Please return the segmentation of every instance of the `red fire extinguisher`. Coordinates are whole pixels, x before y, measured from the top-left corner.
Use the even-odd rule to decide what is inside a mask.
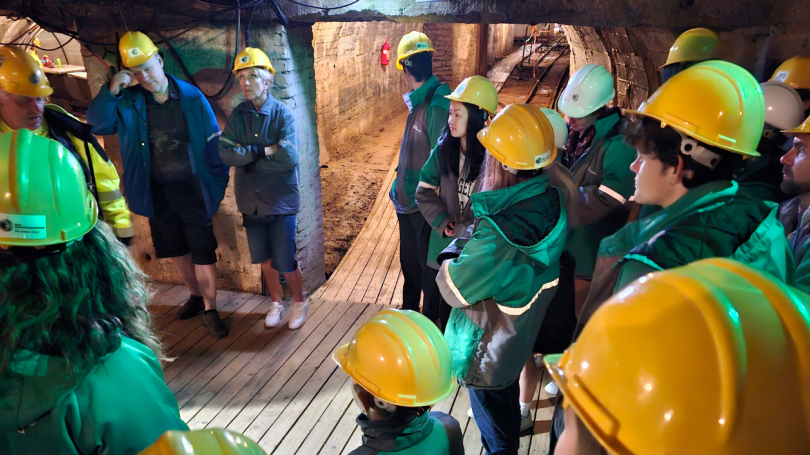
[[[390,51],[391,47],[387,38],[382,48],[381,55],[381,65],[388,65],[389,63],[389,59]]]

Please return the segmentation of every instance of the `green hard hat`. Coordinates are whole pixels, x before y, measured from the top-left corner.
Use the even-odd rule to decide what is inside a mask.
[[[98,210],[94,197],[89,193],[83,171],[76,157],[58,142],[34,134],[25,128],[11,133],[0,133],[0,247],[40,247],[65,243],[81,238],[95,226],[98,216]]]

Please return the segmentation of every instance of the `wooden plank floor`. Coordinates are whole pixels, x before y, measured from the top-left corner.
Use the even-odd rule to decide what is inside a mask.
[[[209,337],[200,316],[184,321],[174,320],[174,314],[190,295],[184,286],[154,284],[156,292],[150,307],[155,325],[173,361],[164,367],[165,380],[177,397],[181,416],[192,429],[227,428],[246,434],[270,454],[347,454],[360,445],[362,435],[354,421],[359,412],[353,404],[349,377],[330,359],[335,347],[349,342],[357,328],[386,306],[401,306],[402,277],[399,261],[399,235],[396,215],[387,194],[395,175],[395,164],[389,172],[360,233],[328,281],[310,296],[311,305],[306,325],[293,332],[286,327],[288,315],[280,328],[264,330],[263,320],[271,302],[265,296],[229,291],[218,291],[218,305],[221,316],[230,329],[230,335],[221,341]],[[454,416],[463,428],[465,453],[478,455],[483,453],[478,426],[467,415],[469,396],[466,389],[460,387],[452,396],[435,407]],[[522,437],[520,455],[545,454],[548,444],[547,433],[554,403],[539,386],[536,392],[534,434]]]
[[[359,234],[327,282],[314,292],[311,297],[316,299],[370,303],[398,307],[401,303],[402,277],[399,260],[399,234],[397,220],[393,205],[387,196],[394,179],[397,159],[394,163],[385,178],[371,210]]]
[[[230,337],[220,340],[211,339],[200,323],[200,316],[186,321],[174,321],[174,314],[189,294],[185,287],[158,284],[150,309],[170,357],[175,359],[164,368],[166,382],[177,397],[181,415],[192,429],[223,427],[243,433],[255,440],[270,454],[346,454],[361,444],[361,433],[354,422],[358,412],[353,403],[349,377],[331,360],[331,353],[336,347],[349,342],[357,328],[386,306],[373,303],[312,299],[307,323],[298,331],[290,331],[285,325],[273,330],[264,330],[263,318],[269,304],[267,297],[221,290],[219,294],[221,314],[231,331]],[[467,454],[482,454],[480,434],[474,420],[467,416],[469,397],[466,389],[461,388],[434,408],[455,416],[464,431],[464,443]],[[547,433],[554,403],[539,386],[535,403],[535,434],[521,438],[521,455],[544,454],[548,444]]]

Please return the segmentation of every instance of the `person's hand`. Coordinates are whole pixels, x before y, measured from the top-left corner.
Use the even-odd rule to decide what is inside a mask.
[[[454,235],[454,224],[453,222],[449,222],[445,228],[444,231],[444,235],[447,237],[453,237]]]
[[[265,147],[264,152],[265,150],[265,156],[269,156],[273,154],[278,150],[279,146],[278,144],[276,144],[269,146]]]
[[[132,72],[128,70],[122,70],[115,74],[109,84],[109,89],[112,95],[117,96],[122,89],[129,87],[136,84],[134,77]]]

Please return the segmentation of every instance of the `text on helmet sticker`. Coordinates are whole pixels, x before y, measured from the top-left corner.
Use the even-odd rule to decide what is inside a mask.
[[[46,239],[46,216],[42,215],[26,215],[6,214],[0,213],[0,238],[31,239]]]
[[[420,49],[418,50],[424,49],[428,49],[428,44],[424,42],[418,42],[420,43],[416,43],[416,49]]]
[[[543,154],[535,156],[535,166],[539,166],[545,163],[551,159],[552,152],[550,151]]]
[[[780,71],[774,76],[773,80],[777,82],[784,82],[787,78],[789,74],[789,71]]]
[[[456,88],[454,91],[454,94],[459,95],[463,93],[465,91],[468,84],[468,80],[465,79],[465,80],[460,83]]]

